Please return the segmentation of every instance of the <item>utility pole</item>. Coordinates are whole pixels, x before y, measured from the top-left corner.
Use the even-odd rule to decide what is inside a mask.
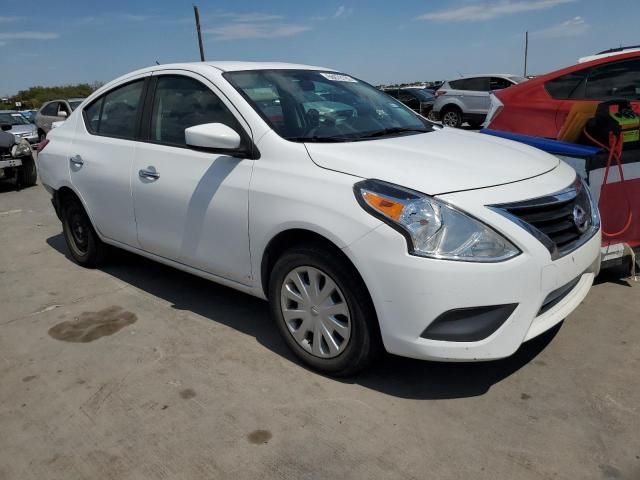
[[[529,40],[528,31],[526,31],[525,36],[525,46],[524,65],[524,75],[525,79],[527,76],[527,72],[528,68],[527,69],[528,55],[528,50]]]
[[[205,60],[203,45],[202,38],[200,23],[200,19],[198,7],[194,4],[193,6],[195,18],[196,27],[198,39],[200,56],[201,61],[204,62]]]

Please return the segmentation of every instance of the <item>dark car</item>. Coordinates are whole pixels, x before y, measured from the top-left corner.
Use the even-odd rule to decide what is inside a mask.
[[[430,116],[436,99],[435,92],[429,89],[414,87],[405,87],[403,88],[389,88],[384,90],[386,93],[402,102],[416,112],[432,120]]]

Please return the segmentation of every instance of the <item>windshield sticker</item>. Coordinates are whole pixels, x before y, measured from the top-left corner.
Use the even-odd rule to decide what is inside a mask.
[[[322,76],[329,80],[333,81],[348,82],[357,83],[357,80],[356,80],[351,77],[347,75],[341,74],[325,73],[321,73]]]

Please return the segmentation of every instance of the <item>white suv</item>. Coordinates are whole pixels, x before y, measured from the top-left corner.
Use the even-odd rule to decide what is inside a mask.
[[[478,128],[483,123],[490,108],[490,95],[492,91],[500,90],[525,81],[525,77],[507,74],[491,74],[466,77],[446,82],[436,92],[436,101],[433,107],[433,114],[435,118],[440,119],[445,126],[460,128],[465,121],[473,128]]]
[[[72,257],[82,266],[93,267],[103,260],[110,244],[270,301],[272,317],[292,351],[311,367],[337,376],[352,373],[368,364],[383,347],[391,353],[423,359],[465,361],[496,359],[513,354],[521,344],[561,322],[586,297],[599,264],[600,234],[598,211],[574,170],[549,154],[501,139],[435,126],[395,100],[356,78],[323,68],[275,63],[220,62],[155,66],[132,73],[103,86],[46,138],[39,155],[40,178],[52,197]]]

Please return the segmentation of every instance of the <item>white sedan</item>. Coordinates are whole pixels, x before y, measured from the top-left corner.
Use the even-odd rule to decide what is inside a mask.
[[[362,369],[382,350],[413,358],[447,361],[490,360],[512,355],[522,343],[560,323],[587,295],[599,265],[600,221],[588,191],[572,169],[546,153],[509,141],[433,125],[391,97],[352,76],[323,68],[277,63],[218,62],[154,66],[128,74],[102,87],[78,107],[39,147],[40,179],[52,196],[72,258],[85,267],[94,267],[104,260],[108,245],[125,249],[269,301],[273,318],[287,344],[306,365],[333,375],[347,375]]]

